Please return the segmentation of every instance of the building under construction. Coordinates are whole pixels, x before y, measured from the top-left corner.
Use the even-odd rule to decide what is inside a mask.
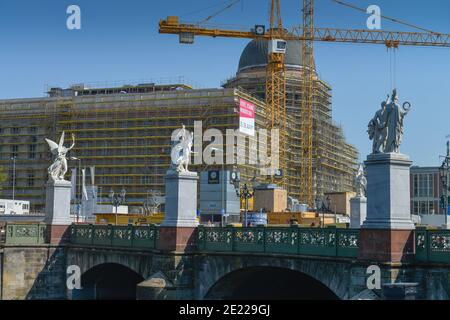
[[[315,196],[321,196],[326,192],[341,192],[353,190],[355,170],[358,157],[358,153],[355,147],[346,142],[341,127],[333,122],[332,118],[331,87],[319,78],[315,72],[313,99],[313,188]],[[301,45],[301,41],[288,41],[285,59],[286,71],[286,88],[287,138],[288,142],[286,151],[288,172],[287,183],[289,195],[298,198],[300,194],[300,173],[298,169],[300,167],[301,133],[302,78]],[[240,88],[257,96],[261,99],[265,100],[266,67],[268,58],[268,51],[267,40],[258,39],[250,42],[243,51],[236,76],[226,81],[223,86],[227,88]]]
[[[80,160],[69,161],[69,167],[74,168],[95,166],[95,184],[98,188],[100,201],[105,203],[110,190],[117,192],[124,187],[127,192],[127,204],[141,207],[151,189],[164,194],[164,176],[170,164],[171,134],[184,123],[187,129],[193,130],[194,121],[202,121],[203,131],[213,127],[225,133],[225,129],[240,130],[240,102],[242,98],[256,107],[255,129],[266,128],[266,108],[264,100],[267,53],[267,43],[262,40],[254,40],[245,49],[241,57],[237,75],[222,85],[225,89],[195,89],[183,83],[166,85],[143,84],[98,88],[89,88],[81,84],[67,89],[52,88],[46,98],[0,100],[0,164],[8,171],[8,180],[4,183],[3,196],[31,201],[32,209],[41,210],[45,203],[45,184],[47,180],[47,168],[51,163],[51,155],[44,138],[57,140],[63,130],[68,138],[73,132],[76,137],[76,145],[69,156]],[[316,77],[314,96],[314,192],[319,196],[326,192],[352,191],[357,155],[355,148],[345,142],[341,128],[332,122],[331,87]],[[300,192],[299,153],[301,142],[299,115],[302,96],[301,89],[301,80],[300,42],[288,42],[286,58],[287,76],[287,124],[288,138],[286,179],[290,196],[297,198]],[[200,165],[191,167],[197,171],[207,170],[236,169],[241,173],[242,183],[266,182],[267,177],[260,175],[258,165],[249,164],[248,144],[246,144],[246,163],[238,165]]]
[[[239,109],[241,98],[256,107],[255,128],[264,128],[265,104],[255,97],[236,89],[204,89],[196,90],[184,84],[165,85],[143,84],[134,86],[124,86],[113,88],[88,88],[79,85],[66,89],[55,88],[49,91],[49,96],[45,98],[5,100],[0,101],[0,160],[3,167],[8,169],[9,174],[3,190],[3,197],[12,197],[30,200],[34,210],[42,210],[45,203],[45,184],[47,180],[47,169],[52,161],[48,146],[43,138],[49,138],[56,141],[64,130],[68,141],[72,132],[76,138],[76,146],[70,153],[69,167],[74,168],[95,166],[95,184],[98,188],[100,201],[108,202],[108,194],[111,189],[117,192],[125,187],[127,198],[127,205],[141,207],[150,190],[157,191],[164,195],[164,177],[170,165],[171,134],[183,124],[188,130],[193,131],[195,121],[202,121],[203,131],[212,128],[222,130],[239,128]],[[246,150],[245,163],[233,168],[240,171],[243,182],[260,181],[265,178],[259,175],[255,166],[248,165],[250,155]],[[191,165],[192,170],[221,169],[220,165]],[[78,200],[81,189],[77,188]],[[71,179],[69,171],[66,179]]]

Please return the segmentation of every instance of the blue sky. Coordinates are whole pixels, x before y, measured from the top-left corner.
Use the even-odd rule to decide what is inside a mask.
[[[219,87],[221,81],[235,74],[241,51],[248,41],[236,39],[197,38],[193,46],[180,45],[176,36],[158,34],[158,20],[169,15],[181,15],[183,20],[196,22],[204,19],[220,7],[200,10],[227,1],[221,0],[133,0],[121,1],[99,0],[0,0],[0,99],[42,96],[46,86],[67,86],[73,83],[132,81],[143,79],[168,79],[183,76],[200,87]],[[404,140],[401,151],[410,155],[415,165],[438,165],[440,155],[445,152],[445,136],[450,134],[449,116],[450,98],[450,48],[401,47],[396,54],[396,82],[401,102],[408,99],[414,107],[406,119]],[[374,45],[332,44],[316,43],[316,62],[320,76],[333,87],[333,115],[335,120],[342,125],[348,141],[358,147],[362,160],[370,151],[371,144],[366,133],[367,123],[391,89],[390,72],[391,55],[384,46]],[[395,17],[438,32],[450,33],[450,0],[346,0],[352,4],[365,8],[372,4],[380,5],[383,15]],[[366,28],[367,15],[338,5],[329,0],[316,0],[315,22],[317,27]],[[248,28],[261,23],[267,24],[268,0],[243,0],[239,4],[215,18],[212,22]],[[281,0],[285,27],[301,24],[301,0]],[[66,8],[72,4],[80,5],[82,12],[82,30],[71,31],[66,28]],[[384,30],[414,31],[399,25],[384,21],[382,26]]]

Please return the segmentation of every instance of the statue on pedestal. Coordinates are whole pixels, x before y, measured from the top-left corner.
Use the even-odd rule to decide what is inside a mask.
[[[51,152],[54,157],[54,161],[52,165],[48,168],[49,180],[52,182],[61,181],[65,181],[64,177],[68,169],[67,161],[66,156],[69,151],[75,146],[75,137],[72,133],[72,145],[68,148],[64,147],[65,132],[63,131],[58,144],[51,140],[45,139],[49,146]]]
[[[171,153],[171,159],[172,163],[171,165],[171,169],[177,172],[189,172],[188,167],[190,159],[192,152],[193,141],[193,137],[192,133],[185,129],[184,123],[181,129],[176,130],[172,137],[173,142]]]
[[[401,108],[398,102],[397,90],[394,88],[390,103],[387,103],[389,96],[387,101],[382,103],[381,109],[377,111],[373,119],[369,122],[368,127],[369,138],[373,140],[372,153],[399,153],[399,148],[401,144],[403,134],[404,118],[410,110],[411,106],[410,102],[405,102]]]
[[[362,164],[360,164],[358,169],[357,174],[355,178],[356,189],[357,193],[356,197],[365,197],[366,193],[367,181]]]

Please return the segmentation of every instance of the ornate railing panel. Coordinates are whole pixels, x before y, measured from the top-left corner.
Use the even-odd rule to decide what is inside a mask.
[[[266,228],[266,252],[279,253],[298,254],[298,235],[298,228]]]
[[[234,235],[233,237],[234,243],[233,249],[234,251],[251,252],[264,252],[265,248],[265,227],[254,227],[252,228],[235,228],[233,231]]]
[[[337,256],[342,257],[358,257],[359,237],[359,230],[351,229],[336,229],[337,233]]]
[[[198,249],[206,251],[220,251],[224,252],[233,251],[233,228],[207,228],[199,227],[198,234]]]
[[[71,227],[71,242],[75,244],[104,246],[123,247],[141,249],[151,249],[155,248],[158,235],[158,229],[154,226],[123,226],[101,225],[77,225],[73,224]]]
[[[416,260],[422,262],[450,263],[450,230],[428,230],[420,229],[416,231]]]
[[[10,245],[24,245],[43,244],[45,243],[45,239],[46,225],[44,224],[7,224],[6,229],[6,233],[5,244]]]
[[[111,243],[111,239],[113,231],[113,229],[111,225],[102,225],[98,226],[94,227],[96,228],[92,228],[92,232],[93,236],[92,243],[98,245],[110,245]]]
[[[153,226],[142,226],[137,227],[133,227],[133,246],[137,248],[145,248],[152,249],[156,248],[156,243],[158,235],[158,229]]]
[[[311,255],[324,256],[336,256],[336,228],[321,229],[323,228],[299,228],[299,254]]]
[[[428,233],[426,229],[417,229],[415,234],[416,258],[417,261],[428,261],[429,257],[428,256]]]

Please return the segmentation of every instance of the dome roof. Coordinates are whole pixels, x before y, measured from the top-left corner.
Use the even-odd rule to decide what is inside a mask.
[[[248,68],[255,67],[259,67],[267,65],[268,59],[268,41],[264,39],[254,39],[246,46],[241,55],[239,63],[238,72]],[[287,49],[285,57],[285,62],[286,66],[295,67],[301,67],[301,46],[300,41],[287,41]]]

